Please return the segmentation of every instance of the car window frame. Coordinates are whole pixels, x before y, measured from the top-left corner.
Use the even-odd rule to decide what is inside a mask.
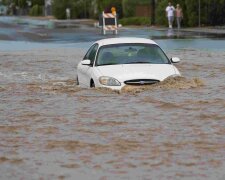
[[[83,60],[85,60],[89,59],[91,61],[91,65],[93,65],[95,61],[97,53],[99,48],[99,44],[97,43],[96,43],[92,45],[87,52],[84,57]],[[93,51],[94,51],[95,55],[94,53],[94,57],[89,57],[91,56]]]

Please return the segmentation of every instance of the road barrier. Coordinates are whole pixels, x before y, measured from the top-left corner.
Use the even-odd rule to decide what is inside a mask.
[[[118,29],[117,16],[116,14],[108,13],[104,13],[103,11],[102,16],[101,18],[100,16],[100,20],[99,23],[102,27],[102,33],[105,35],[107,31],[113,31],[114,34],[117,34],[118,33]]]

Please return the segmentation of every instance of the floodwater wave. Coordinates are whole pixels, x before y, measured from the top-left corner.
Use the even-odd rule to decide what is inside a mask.
[[[176,76],[178,77],[170,77],[161,82],[152,85],[140,86],[125,86],[122,90],[122,92],[135,93],[150,90],[155,90],[159,89],[163,90],[176,89],[188,89],[195,88],[199,87],[204,86],[204,82],[201,79],[197,78],[190,79],[190,80],[186,78],[181,76]]]
[[[91,89],[94,91],[98,91],[104,94],[104,93],[108,94],[112,93],[113,94],[119,94],[124,93],[135,94],[150,90],[154,91],[159,89],[163,90],[176,89],[187,89],[196,88],[204,86],[204,82],[201,79],[197,78],[190,79],[190,80],[186,78],[181,76],[176,76],[178,77],[170,77],[159,83],[158,83],[151,85],[147,85],[135,86],[127,85],[121,89],[121,91],[109,89],[110,88],[95,88]],[[84,90],[84,89],[76,85],[76,80],[74,79],[70,79],[66,80],[54,80],[46,82],[37,83],[37,82],[30,83],[26,85],[29,91],[34,91],[50,92],[55,93],[62,93],[69,94],[78,92]]]

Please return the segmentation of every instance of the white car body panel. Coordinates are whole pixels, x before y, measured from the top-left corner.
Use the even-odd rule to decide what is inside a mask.
[[[100,75],[103,76],[113,77],[123,84],[123,82],[127,80],[138,79],[155,79],[161,81],[162,81],[166,78],[172,74],[176,74],[176,72],[173,65],[171,64],[125,64],[121,64],[123,65],[118,65],[102,66],[96,67],[96,70],[98,70]]]

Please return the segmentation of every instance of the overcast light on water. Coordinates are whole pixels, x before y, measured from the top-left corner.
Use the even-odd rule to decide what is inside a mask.
[[[49,42],[25,41],[0,41],[0,168],[0,179],[98,179],[102,180],[115,179],[176,179],[221,180],[225,179],[225,93],[225,51],[224,40],[203,38],[195,39],[155,39],[158,44],[164,49],[169,57],[176,56],[181,57],[181,62],[175,66],[182,72],[183,78],[175,78],[153,86],[134,89],[127,88],[120,93],[102,89],[83,89],[76,85],[76,67],[93,41],[87,38],[82,41],[64,42],[66,40]],[[162,32],[154,32],[154,36],[159,36]],[[141,30],[140,37],[144,36]],[[134,32],[128,32],[129,36]]]

